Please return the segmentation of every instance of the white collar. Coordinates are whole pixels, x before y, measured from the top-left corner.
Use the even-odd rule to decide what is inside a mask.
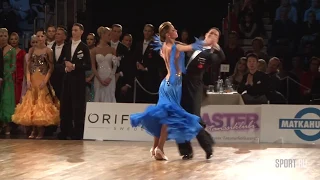
[[[56,43],[56,47],[60,47],[64,46],[64,43],[60,44],[62,45],[57,45]]]
[[[49,45],[52,45],[56,42],[54,41],[50,41],[52,42],[47,41],[48,46]]]
[[[76,41],[72,40],[72,44],[79,44],[81,41],[81,39]]]
[[[150,43],[151,40],[148,41],[146,40],[145,39],[143,43],[146,44]]]
[[[121,41],[114,42],[111,40],[111,44],[117,44]]]

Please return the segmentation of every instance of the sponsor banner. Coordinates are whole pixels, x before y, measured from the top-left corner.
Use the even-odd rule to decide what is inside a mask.
[[[275,142],[290,143],[303,143],[307,144],[311,143],[320,144],[320,106],[293,105],[262,105],[262,118],[263,120],[261,126],[261,142],[266,142],[271,143]]]
[[[214,137],[217,142],[226,142],[224,143],[233,142],[239,142],[237,143],[245,142],[258,143],[260,135],[261,107],[260,105],[210,105],[202,107],[201,111],[202,119],[207,125],[206,130]]]
[[[85,126],[84,135],[84,139],[103,140],[115,140],[138,141],[152,141],[153,137],[148,134],[140,127],[136,128],[131,127],[130,120],[130,114],[138,112],[143,112],[149,104],[134,104],[112,103],[106,103],[88,102],[86,107]]]

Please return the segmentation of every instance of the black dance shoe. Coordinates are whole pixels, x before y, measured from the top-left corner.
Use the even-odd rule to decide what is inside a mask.
[[[212,158],[213,157],[213,153],[211,152],[206,152],[206,159],[208,160]]]
[[[185,155],[183,155],[182,160],[189,160],[193,158],[193,153]]]

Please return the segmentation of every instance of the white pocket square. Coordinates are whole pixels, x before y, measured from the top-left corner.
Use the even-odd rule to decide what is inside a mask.
[[[78,54],[83,53],[83,51],[81,50],[77,52]]]
[[[258,81],[257,84],[260,84],[261,82],[262,81]]]
[[[77,58],[81,58],[85,55],[82,54],[79,54],[78,53]]]

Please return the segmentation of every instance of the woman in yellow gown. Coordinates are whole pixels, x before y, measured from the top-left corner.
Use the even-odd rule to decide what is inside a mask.
[[[25,126],[33,126],[33,130],[29,138],[35,138],[37,132],[37,139],[43,138],[44,130],[44,126],[58,125],[60,120],[59,113],[59,103],[51,86],[49,82],[50,77],[53,70],[53,54],[52,50],[45,45],[46,39],[45,32],[41,30],[36,32],[37,44],[35,47],[30,48],[29,53],[29,60],[27,64],[27,69],[26,73],[27,79],[27,85],[28,89],[20,104],[18,104],[12,117],[12,121],[18,124]]]

